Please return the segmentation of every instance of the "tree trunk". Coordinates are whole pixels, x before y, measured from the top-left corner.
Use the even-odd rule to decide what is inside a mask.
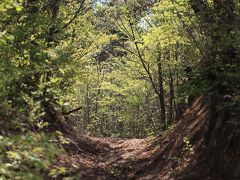
[[[84,128],[86,129],[90,121],[90,99],[89,95],[90,97],[89,83],[87,83],[86,92],[85,101],[86,105],[85,103],[85,109],[84,124]]]
[[[166,117],[165,100],[164,94],[163,79],[162,69],[161,58],[161,53],[158,53],[157,63],[158,69],[158,76],[159,92],[159,100],[161,111],[161,121],[164,125],[166,129],[167,126]]]
[[[174,107],[173,109],[174,105],[174,97],[175,99],[174,95],[174,91],[173,78],[172,71],[169,65],[169,123],[173,123],[174,117]]]
[[[157,87],[157,85],[155,83],[149,68],[149,64],[146,63],[144,59],[144,57],[140,51],[140,50],[137,43],[134,43],[137,51],[138,57],[139,58],[144,69],[148,76],[149,80],[150,81],[153,88],[159,99],[160,109],[160,120],[163,125],[164,125],[165,130],[167,126],[166,117],[165,102],[164,93],[163,82],[162,71],[161,58],[161,54],[159,51],[157,59],[158,73],[158,83],[159,87]]]

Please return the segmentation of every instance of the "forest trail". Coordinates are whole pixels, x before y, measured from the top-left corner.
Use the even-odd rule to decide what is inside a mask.
[[[75,174],[81,179],[91,180],[92,179],[107,179],[111,180],[117,179],[124,180],[128,179],[169,180],[182,179],[186,176],[191,179],[196,179],[200,176],[202,180],[216,179],[216,176],[209,171],[204,160],[203,151],[204,153],[204,137],[207,133],[206,125],[209,121],[209,109],[207,97],[200,97],[193,103],[191,107],[187,109],[180,121],[159,137],[144,139],[132,139],[112,138],[94,137],[70,131],[65,136],[73,142],[65,146],[66,152],[58,157],[57,165],[65,167],[72,170],[69,175]]]
[[[126,180],[240,180],[240,0],[0,0],[0,137],[0,180]]]
[[[149,154],[145,152],[145,148],[149,145],[149,142],[151,142],[150,138],[146,139],[134,139],[112,138],[95,137],[87,136],[82,136],[77,140],[83,141],[87,140],[89,142],[85,142],[92,144],[91,151],[87,152],[88,150],[81,147],[72,148],[76,150],[71,151],[71,146],[67,148],[70,153],[60,155],[58,159],[58,164],[68,168],[73,168],[75,172],[77,172],[81,179],[117,179],[130,178],[129,174],[125,171],[133,171],[131,164],[136,161],[146,158]]]

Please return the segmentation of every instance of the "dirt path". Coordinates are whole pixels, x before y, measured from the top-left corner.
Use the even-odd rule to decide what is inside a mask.
[[[90,137],[86,137],[88,142],[91,142],[96,149],[92,152],[87,152],[87,149],[82,152],[73,151],[66,154],[60,155],[58,159],[58,164],[65,167],[72,169],[72,171],[78,175],[80,179],[85,179],[89,180],[94,179],[131,179],[131,174],[129,173],[133,168],[132,164],[142,158],[146,158],[147,153],[144,151],[151,139],[128,139],[110,138]]]
[[[59,156],[57,165],[63,166],[71,170],[69,174],[64,174],[67,176],[77,175],[79,180],[116,180],[128,180],[132,179],[141,180],[174,180],[186,177],[189,179],[213,180],[222,178],[215,174],[211,174],[207,165],[207,162],[203,153],[205,150],[204,138],[207,133],[210,114],[207,101],[204,97],[199,97],[193,104],[176,124],[160,136],[154,139],[130,139],[110,138],[94,137],[88,136],[75,132],[72,130],[67,132],[67,138],[71,139],[74,141],[65,147],[67,153],[65,153]]]

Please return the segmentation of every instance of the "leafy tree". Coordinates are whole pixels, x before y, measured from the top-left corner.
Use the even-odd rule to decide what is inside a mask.
[[[199,74],[197,80],[206,84],[205,92],[210,93],[212,108],[212,117],[209,129],[209,135],[207,141],[209,157],[210,162],[216,169],[225,173],[238,173],[236,172],[232,172],[238,160],[234,159],[236,156],[235,152],[239,152],[239,147],[232,144],[236,144],[239,137],[239,124],[238,120],[239,114],[239,82],[239,41],[235,41],[239,38],[239,3],[236,1],[216,1],[204,3],[203,1],[190,1],[190,4],[199,19],[199,22],[205,31],[204,35],[210,40],[206,42],[205,52],[202,58],[202,62],[198,72]]]

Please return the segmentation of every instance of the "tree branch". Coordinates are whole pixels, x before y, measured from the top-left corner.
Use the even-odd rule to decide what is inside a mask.
[[[63,28],[64,29],[70,25],[77,17],[81,11],[82,8],[83,10],[84,2],[85,4],[86,0],[81,0],[83,1],[78,0],[79,4],[78,8],[75,13],[73,17],[71,17],[73,18],[69,20],[69,22],[64,25]]]
[[[66,116],[73,113],[78,111],[82,109],[82,106],[81,106],[79,107],[78,107],[69,111],[65,112],[62,113],[62,115]]]

